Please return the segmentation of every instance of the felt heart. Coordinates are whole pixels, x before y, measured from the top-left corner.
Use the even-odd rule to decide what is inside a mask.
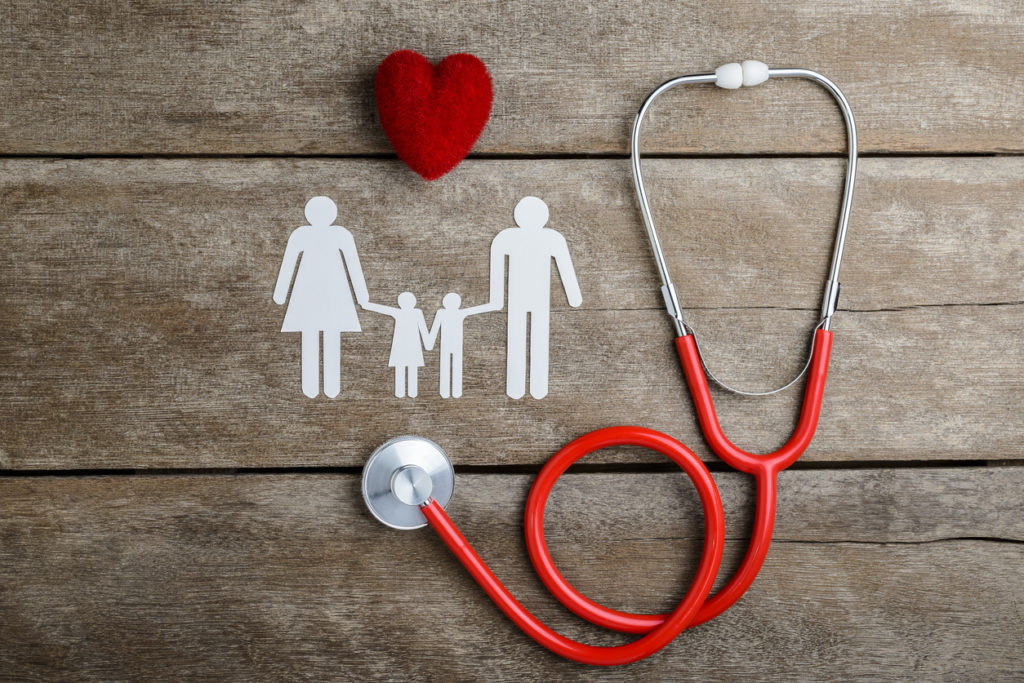
[[[391,53],[378,67],[375,80],[376,103],[382,127],[400,159],[426,180],[434,180],[448,173],[468,155],[488,121],[493,95],[491,80],[485,65],[475,56],[468,54],[450,54],[434,68],[424,56],[410,50]]]

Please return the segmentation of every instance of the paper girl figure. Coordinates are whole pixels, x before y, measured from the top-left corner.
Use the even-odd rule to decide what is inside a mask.
[[[395,396],[400,398],[405,396],[416,397],[418,392],[418,368],[424,366],[423,348],[432,349],[436,338],[428,331],[422,310],[415,307],[417,301],[411,292],[403,292],[398,297],[399,309],[368,302],[362,305],[367,310],[391,316],[395,321],[389,365],[395,368]]]
[[[499,309],[490,304],[460,309],[461,299],[457,293],[449,293],[441,300],[444,308],[437,310],[430,329],[431,343],[427,348],[432,348],[434,339],[440,334],[440,396],[444,398],[452,397],[457,398],[462,396],[463,345],[463,330],[465,318],[472,315]]]
[[[305,207],[305,215],[310,224],[296,229],[290,235],[273,295],[274,302],[283,305],[288,298],[289,285],[298,263],[298,268],[281,332],[301,332],[301,379],[303,394],[312,398],[319,394],[320,336],[323,333],[323,389],[326,396],[333,398],[340,392],[341,373],[340,360],[340,336],[342,332],[357,332],[361,330],[352,296],[363,306],[368,300],[367,288],[353,238],[349,231],[332,223],[337,216],[337,207],[329,197],[319,196],[309,200]]]

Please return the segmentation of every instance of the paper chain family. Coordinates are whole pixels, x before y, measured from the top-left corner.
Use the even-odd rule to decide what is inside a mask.
[[[423,349],[431,350],[440,338],[440,397],[455,398],[462,396],[463,328],[466,317],[504,308],[507,261],[508,300],[506,393],[513,398],[521,398],[526,394],[527,335],[529,329],[529,391],[534,398],[543,398],[548,392],[551,259],[555,261],[570,306],[578,307],[583,300],[565,238],[557,231],[544,227],[549,217],[548,206],[537,197],[524,197],[513,210],[516,227],[500,231],[491,244],[489,303],[461,309],[461,297],[454,292],[446,294],[429,328],[412,292],[400,293],[395,307],[371,303],[352,233],[334,223],[338,208],[330,198],[321,196],[310,199],[304,209],[309,224],[295,229],[289,238],[272,298],[278,304],[288,304],[281,332],[301,332],[301,381],[303,394],[312,398],[320,394],[320,334],[323,338],[323,393],[332,399],[341,392],[341,332],[361,332],[355,302],[365,310],[393,317],[394,329],[389,364],[395,370],[395,397],[417,397],[417,370],[424,365]]]

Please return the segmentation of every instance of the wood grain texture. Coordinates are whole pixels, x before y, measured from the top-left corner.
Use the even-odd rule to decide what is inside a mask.
[[[843,87],[856,112],[864,151],[936,152],[1021,151],[1024,132],[1017,67],[1024,59],[1024,11],[1018,2],[935,0],[910,4],[873,0],[855,3],[809,0],[770,5],[754,0],[709,4],[698,0],[646,2],[643,7],[621,2],[509,2],[472,4],[376,1],[281,3],[263,0],[242,3],[84,0],[57,4],[15,0],[0,7],[0,153],[351,154],[391,152],[374,115],[372,77],[377,64],[394,49],[417,49],[435,61],[452,52],[473,52],[489,65],[497,92],[491,122],[476,148],[479,153],[622,153],[626,150],[628,128],[643,96],[664,80],[683,73],[711,70],[728,61],[755,57],[775,65],[817,69]],[[651,151],[696,153],[835,152],[843,145],[841,123],[831,100],[812,85],[779,82],[737,94],[706,87],[667,97],[653,114],[648,138]]]
[[[1024,343],[1024,158],[917,155],[1024,153],[1022,4],[991,0],[728,2],[521,2],[73,0],[59,4],[11,0],[0,6],[0,466],[0,596],[0,680],[851,680],[1024,680]],[[759,581],[733,609],[642,663],[609,671],[577,666],[543,651],[504,618],[429,530],[395,533],[366,512],[354,469],[299,473],[265,468],[358,467],[382,440],[417,432],[441,442],[461,469],[451,515],[518,599],[561,633],[600,645],[626,641],[574,619],[550,597],[529,567],[520,524],[532,468],[584,431],[617,423],[643,424],[675,435],[709,461],[674,354],[625,159],[630,124],[643,95],[669,77],[748,57],[819,70],[843,88],[856,114],[863,152],[892,155],[862,159],[821,426],[804,462],[833,463],[781,473],[775,539]],[[643,148],[650,158],[644,166],[673,275],[711,367],[730,383],[753,388],[782,384],[797,370],[818,310],[842,179],[843,128],[833,102],[813,84],[785,80],[730,94],[709,86],[668,93],[649,115]],[[437,355],[428,354],[418,400],[393,399],[387,358],[392,322],[363,312],[363,333],[343,337],[343,392],[337,400],[301,396],[298,335],[279,333],[283,312],[270,297],[288,235],[313,194],[332,195],[358,246],[374,301],[391,304],[401,290],[414,291],[429,318],[449,290],[473,306],[487,296],[487,248],[524,194],[542,195],[571,247],[585,299],[579,310],[554,297],[551,396],[516,402],[503,395],[505,316],[493,313],[467,323],[466,397],[452,402],[436,397]],[[565,476],[554,489],[545,525],[555,563],[584,594],[621,610],[666,611],[684,592],[702,545],[700,504],[686,477],[646,451],[613,448],[587,460],[618,465]],[[424,184],[392,156],[373,107],[372,74],[385,54],[405,47],[434,59],[464,50],[482,57],[495,77],[495,111],[470,160],[440,181]],[[723,426],[740,447],[764,451],[782,444],[795,422],[800,388],[769,399],[747,400],[713,389]],[[752,522],[753,481],[730,471],[715,474],[726,512],[726,556],[718,585],[737,564]],[[158,469],[252,468],[252,472],[152,473]],[[118,477],[68,472],[112,468]]]
[[[608,424],[639,423],[674,434],[707,458],[670,344],[670,327],[659,305],[654,270],[633,204],[624,161],[493,161],[468,163],[460,182],[409,186],[395,161],[108,161],[7,161],[0,164],[0,186],[6,210],[0,235],[0,422],[0,466],[20,469],[360,465],[374,446],[397,433],[421,433],[442,442],[459,464],[538,463],[573,436]],[[833,365],[820,429],[808,460],[1012,459],[1021,457],[1024,284],[1007,275],[1020,265],[1024,232],[1012,229],[1024,209],[1024,161],[1016,159],[898,160],[867,159],[850,237]],[[436,359],[428,357],[419,400],[394,400],[387,358],[392,322],[363,313],[364,332],[343,337],[345,381],[338,400],[308,400],[299,393],[297,335],[278,333],[283,312],[270,297],[288,233],[302,222],[301,207],[310,194],[328,193],[341,202],[342,223],[353,231],[374,300],[389,303],[404,288],[416,293],[429,316],[446,291],[459,291],[467,306],[482,302],[487,290],[487,252],[492,236],[507,225],[515,200],[540,187],[569,242],[584,293],[584,307],[574,310],[554,295],[551,395],[543,401],[513,401],[503,395],[505,317],[495,313],[467,323],[466,398],[450,402],[436,398]],[[677,285],[712,366],[728,381],[750,388],[782,383],[799,368],[820,296],[841,173],[833,160],[659,160],[651,168]],[[765,450],[782,444],[793,425],[800,392],[757,401],[716,393],[723,425],[742,447]],[[712,188],[742,198],[721,215],[700,203]],[[634,462],[639,454],[614,452],[599,458]],[[793,177],[799,192],[779,190],[779,177]]]
[[[954,678],[960,680],[1011,680],[1024,674],[1022,596],[1024,561],[1020,468],[920,469],[912,470],[783,472],[779,524],[765,568],[750,592],[724,616],[677,639],[656,657],[626,668],[599,671],[560,660],[532,643],[500,614],[429,530],[396,533],[381,526],[364,511],[355,475],[0,478],[0,662],[5,676],[22,679],[112,678],[481,680],[681,680],[776,678]],[[684,590],[699,551],[701,522],[695,494],[682,474],[569,475],[556,486],[546,523],[555,562],[586,594],[624,610],[667,610]],[[450,512],[495,571],[530,610],[568,636],[604,645],[625,640],[579,622],[553,601],[530,570],[518,527],[529,476],[471,475],[461,477]],[[728,516],[728,566],[737,561],[751,505],[748,481],[740,475],[717,475]]]

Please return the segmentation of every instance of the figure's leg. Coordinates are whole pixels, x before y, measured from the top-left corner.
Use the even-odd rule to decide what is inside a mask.
[[[535,398],[540,399],[546,396],[548,392],[549,351],[549,311],[531,312],[530,319],[530,394]]]
[[[408,396],[415,398],[418,394],[418,366],[410,365],[408,368]]]
[[[323,382],[324,394],[330,398],[335,398],[340,392],[340,332],[332,332],[324,331],[323,336]]]
[[[406,367],[399,365],[394,366],[395,376],[395,396],[400,398],[405,396],[405,381]]]
[[[439,386],[440,396],[443,398],[449,398],[451,395],[451,354],[442,352],[440,360],[440,368],[439,373],[440,377]]]
[[[301,333],[301,375],[302,391],[307,397],[314,398],[319,394],[320,354],[320,334],[316,331]]]
[[[451,366],[452,366],[451,378],[452,389],[451,393],[454,398],[458,398],[462,396],[462,369],[463,362],[461,350],[452,354]]]
[[[509,311],[507,327],[507,395],[515,399],[522,398],[525,393],[526,371],[526,350],[527,316],[526,311],[518,312]]]

